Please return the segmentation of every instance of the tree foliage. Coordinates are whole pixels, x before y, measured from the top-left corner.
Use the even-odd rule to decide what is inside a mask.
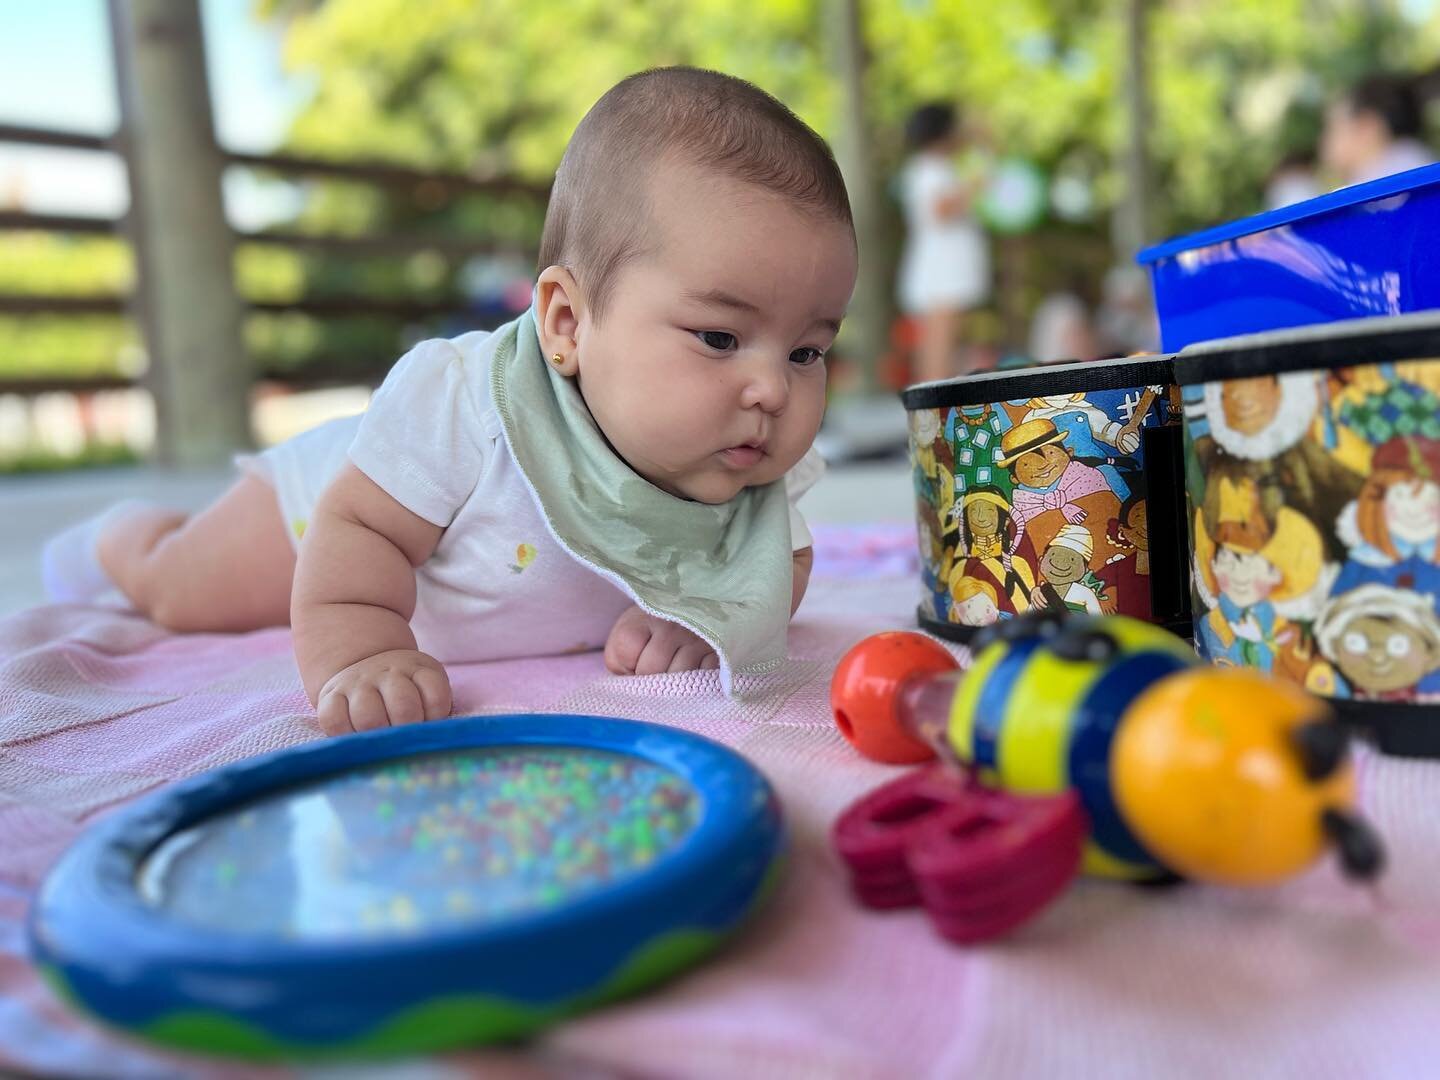
[[[259,10],[287,24],[286,60],[315,79],[318,91],[291,131],[295,148],[340,156],[364,155],[440,168],[548,179],[575,123],[592,102],[620,77],[649,66],[682,62],[714,67],[748,78],[780,97],[824,134],[834,136],[838,94],[821,45],[825,6],[814,0],[662,0],[641,4],[572,0],[560,6],[521,0],[435,0],[419,6],[406,0],[263,1]],[[1150,13],[1150,70],[1155,119],[1148,138],[1165,196],[1156,206],[1157,231],[1170,233],[1254,211],[1265,176],[1312,121],[1325,98],[1366,71],[1378,68],[1413,70],[1433,61],[1440,38],[1440,17],[1406,18],[1397,0],[1156,0]],[[1115,165],[1126,127],[1117,84],[1123,72],[1123,0],[1010,0],[999,6],[964,0],[872,1],[862,7],[869,62],[867,93],[879,166],[893,169],[901,152],[898,133],[908,111],[924,99],[952,99],[989,132],[997,149],[1094,183],[1101,213],[1121,195]]]
[[[313,80],[317,92],[291,129],[291,146],[307,153],[392,160],[429,168],[548,181],[576,122],[599,95],[630,72],[674,62],[714,67],[749,79],[780,97],[825,136],[837,135],[840,95],[822,23],[837,7],[822,0],[659,0],[642,4],[571,0],[562,6],[522,0],[429,0],[260,0],[259,11],[285,25],[287,63]],[[893,175],[904,155],[899,134],[909,110],[928,99],[952,100],[997,154],[1018,156],[1091,192],[1089,221],[1045,225],[1033,243],[1062,257],[1012,259],[1004,323],[980,318],[970,330],[1009,325],[1047,290],[1101,277],[1109,255],[1109,211],[1125,196],[1118,165],[1128,131],[1120,88],[1124,70],[1126,0],[1009,0],[1002,6],[959,0],[861,1],[872,156],[881,175]],[[1430,61],[1440,25],[1402,17],[1399,0],[1153,0],[1148,17],[1153,124],[1146,135],[1155,176],[1151,228],[1157,238],[1257,211],[1266,178],[1279,159],[1318,134],[1318,111],[1327,97],[1363,72],[1379,67],[1413,70]],[[366,213],[353,198],[335,194],[314,200],[306,214],[317,227],[348,226]],[[890,243],[866,254],[872,271],[886,272],[900,224],[892,211]],[[374,213],[390,223],[415,223],[417,214],[396,207]]]
[[[602,92],[625,74],[659,64],[688,63],[728,70],[771,90],[826,136],[835,136],[840,100],[821,22],[835,6],[822,0],[567,0],[565,5],[525,0],[256,0],[256,15],[284,28],[286,63],[316,87],[289,133],[287,149],[310,155],[389,160],[428,169],[548,181],[575,123]],[[1419,70],[1440,53],[1440,15],[1410,16],[1416,4],[1390,0],[1153,0],[1148,21],[1153,123],[1147,135],[1156,173],[1152,228],[1158,238],[1256,211],[1265,177],[1283,154],[1314,143],[1319,111],[1328,96],[1370,69]],[[966,0],[869,0],[862,7],[873,156],[883,176],[899,166],[903,117],[922,100],[953,99],[1000,152],[1026,157],[1050,174],[1080,179],[1095,194],[1092,218],[1042,233],[1047,258],[1025,258],[1017,295],[1038,296],[1068,258],[1106,262],[1107,212],[1123,194],[1116,165],[1126,132],[1119,91],[1124,43],[1124,0],[1009,0],[1001,6]],[[247,297],[285,303],[304,295],[401,295],[432,301],[459,295],[461,260],[432,256],[361,259],[243,244],[237,258],[237,281]],[[296,228],[347,233],[408,228],[486,237],[521,253],[538,237],[540,207],[478,197],[408,202],[353,183],[313,182]],[[133,327],[118,319],[47,319],[0,319],[0,361],[8,375],[114,371],[136,355]],[[125,292],[134,272],[121,242],[19,235],[5,240],[15,259],[0,259],[0,292],[82,294]],[[361,320],[331,327],[301,316],[252,317],[246,336],[264,366],[294,367],[310,355],[384,354],[425,327]]]

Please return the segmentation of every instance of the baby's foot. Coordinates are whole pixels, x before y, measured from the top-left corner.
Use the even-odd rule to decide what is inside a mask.
[[[101,535],[114,521],[147,505],[139,500],[123,500],[95,516],[73,525],[54,536],[46,543],[41,556],[42,581],[47,597],[55,603],[93,603],[123,598],[100,564],[98,557],[98,542]]]

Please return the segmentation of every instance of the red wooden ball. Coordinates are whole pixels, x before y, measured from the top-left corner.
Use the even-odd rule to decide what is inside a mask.
[[[885,763],[903,764],[922,762],[935,757],[932,748],[905,729],[897,708],[900,685],[910,677],[955,669],[959,665],[944,647],[921,633],[892,630],[868,637],[851,648],[839,662],[832,680],[830,700],[834,719],[841,734],[865,757]]]

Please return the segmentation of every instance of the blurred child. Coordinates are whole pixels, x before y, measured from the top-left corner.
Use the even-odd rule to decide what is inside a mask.
[[[956,346],[965,313],[986,300],[990,285],[989,260],[983,233],[970,212],[979,190],[978,180],[962,181],[953,159],[960,146],[954,111],[949,105],[934,103],[915,109],[906,125],[906,140],[911,152],[900,174],[900,189],[908,233],[899,271],[898,298],[903,311],[921,321],[920,341],[912,373],[915,382],[946,378],[957,373]]]
[[[1309,200],[1323,193],[1315,173],[1316,158],[1313,152],[1296,152],[1282,157],[1265,181],[1264,200],[1267,211]]]

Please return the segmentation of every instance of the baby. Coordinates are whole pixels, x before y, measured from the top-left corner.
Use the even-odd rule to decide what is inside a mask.
[[[324,425],[249,460],[239,481],[213,505],[192,517],[151,508],[119,507],[53,541],[46,562],[52,597],[78,599],[75,581],[97,581],[86,560],[137,609],[174,631],[240,631],[290,623],[302,681],[326,732],[334,734],[444,717],[453,705],[444,663],[602,648],[612,673],[644,674],[717,667],[728,690],[733,669],[761,670],[783,659],[786,626],[807,585],[812,549],[794,502],[824,471],[812,445],[825,405],[826,359],[854,287],[858,255],[844,182],[824,141],[778,101],[744,81],[708,71],[672,67],[631,76],[606,93],[577,126],[559,167],[545,222],[532,310],[496,331],[423,342],[396,363],[364,415]]]

